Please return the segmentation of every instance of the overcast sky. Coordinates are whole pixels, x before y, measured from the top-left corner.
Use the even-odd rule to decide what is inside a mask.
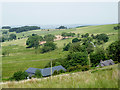
[[[76,3],[70,2],[57,2],[59,3],[51,2],[50,3],[48,2],[44,3],[40,2],[31,2],[33,3],[28,2],[18,3],[10,2],[12,3],[3,3],[2,6],[2,25],[36,25],[34,24],[41,25],[46,25],[67,24],[80,24],[84,25],[89,24],[89,25],[96,24],[108,24],[117,23],[118,21],[118,3],[116,2],[74,2]]]

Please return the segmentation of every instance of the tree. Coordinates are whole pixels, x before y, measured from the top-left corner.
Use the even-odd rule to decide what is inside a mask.
[[[89,35],[89,33],[87,33],[83,36],[86,37],[90,36]]]
[[[55,29],[67,29],[67,27],[63,26],[61,26],[57,28]]]
[[[56,37],[54,35],[50,34],[44,36],[44,40],[47,42],[53,42]]]
[[[68,43],[63,49],[63,51],[68,51],[70,47],[70,44],[72,43]]]
[[[17,81],[27,79],[28,75],[28,73],[27,72],[17,71],[19,72],[15,72],[12,78],[16,80]]]
[[[12,27],[8,26],[3,26],[2,29],[10,29]]]
[[[94,51],[94,47],[93,44],[89,43],[88,42],[88,47],[87,45],[86,49],[88,53],[89,54],[93,52]]]
[[[114,42],[108,46],[107,50],[108,52],[108,56],[109,58],[115,60],[113,61],[117,61],[120,62],[119,58],[120,60],[120,52],[119,54],[120,50],[120,41],[116,41]]]
[[[96,37],[97,40],[107,42],[109,39],[108,35],[106,34],[97,34]]]
[[[16,34],[10,34],[9,39],[11,40],[16,39]]]
[[[80,45],[80,43],[78,42],[76,43],[74,43],[70,45],[69,51],[72,52],[86,52],[85,45]]]
[[[35,77],[40,78],[42,77],[41,71],[38,69],[35,71]]]
[[[92,66],[97,66],[100,62],[100,60],[106,60],[107,58],[106,54],[104,49],[100,48],[98,48],[97,47],[96,52],[92,53],[90,53],[90,60],[92,64]]]
[[[67,34],[66,32],[62,32],[61,36],[63,36],[64,38],[68,35]]]
[[[33,48],[38,48],[40,39],[41,38],[37,35],[33,36],[31,36],[27,39],[26,44],[28,47],[28,48],[35,47]]]
[[[81,66],[88,65],[88,56],[86,52],[72,52],[74,53],[69,53],[66,60],[65,65],[66,68],[68,68],[72,66],[81,65]]]
[[[10,28],[9,31],[10,32],[14,32],[18,33],[26,31],[35,30],[40,29],[40,27],[36,26],[23,26],[21,27]]]
[[[75,34],[76,33],[71,33],[70,31],[70,33],[62,32],[61,37],[62,35],[65,39],[65,37],[71,37],[69,36],[73,37]]]
[[[46,43],[45,43],[41,50],[41,53],[43,53],[54,50],[58,47],[55,46],[57,45],[52,42],[48,42]]]
[[[72,41],[72,43],[78,42],[81,41],[77,38],[74,38]]]
[[[7,34],[9,32],[7,31],[3,31],[2,34]]]
[[[80,37],[80,33],[78,33],[77,35],[78,39]]]

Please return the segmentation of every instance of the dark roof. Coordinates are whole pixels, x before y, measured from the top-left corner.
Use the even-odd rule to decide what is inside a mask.
[[[40,69],[39,69],[41,72],[42,76],[50,76],[51,74],[51,67],[48,68]],[[63,66],[59,65],[60,66],[56,66],[52,67],[52,75],[54,71],[57,70],[58,71],[62,69],[62,70],[66,71],[66,70]],[[26,72],[31,74],[35,74],[35,71],[39,68],[28,68],[26,71]]]
[[[112,59],[108,60],[102,61],[98,64],[100,65],[97,65],[97,67],[102,66],[107,66],[115,64],[114,63]]]

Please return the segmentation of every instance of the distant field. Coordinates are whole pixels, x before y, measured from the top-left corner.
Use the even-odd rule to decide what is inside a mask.
[[[37,79],[33,79],[26,81],[15,82],[14,80],[14,82],[10,82],[2,85],[3,88],[118,88],[118,66],[117,64],[115,65],[107,66],[102,68],[98,68],[97,70],[81,72],[72,73],[57,75],[52,77],[52,80],[49,76],[49,78]]]
[[[56,50],[43,54],[36,54],[34,49],[27,49],[25,43],[26,45],[26,42],[27,38],[19,39],[20,40],[7,41],[3,43],[2,44],[2,50],[4,51],[8,51],[10,53],[9,56],[2,57],[2,65],[3,69],[2,76],[3,74],[3,79],[9,78],[15,72],[21,70],[23,71],[30,67],[39,68],[44,68],[44,67],[50,60],[58,58],[62,58],[66,57],[66,56],[68,52],[63,52],[62,49],[64,46],[66,44],[72,41],[73,38],[76,38],[75,37],[71,38],[57,41],[54,42],[56,43],[58,48]],[[56,35],[61,34],[63,32],[73,32],[83,34],[88,33],[92,34],[105,33],[109,35],[109,41],[103,45],[106,48],[113,42],[117,40],[118,40],[118,31],[113,29],[114,26],[117,26],[115,25],[102,25],[98,26],[94,26],[82,27],[74,29],[60,30],[43,31],[39,30],[30,31],[26,32],[18,33],[17,36],[20,37],[24,34],[25,36],[29,35],[33,33],[36,33],[40,35],[44,35],[50,33]]]

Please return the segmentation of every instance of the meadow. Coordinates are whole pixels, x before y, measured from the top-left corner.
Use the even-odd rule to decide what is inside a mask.
[[[62,49],[64,46],[64,44],[66,44],[72,41],[73,38],[76,38],[74,37],[72,38],[56,41],[55,42],[57,45],[57,49],[53,51],[42,54],[38,53],[36,55],[35,51],[36,52],[33,48],[30,49],[26,48],[26,42],[27,38],[20,39],[9,41],[7,41],[2,43],[2,49],[3,53],[5,51],[9,52],[9,55],[7,56],[3,56],[2,59],[2,77],[4,82],[6,80],[14,74],[14,72],[21,70],[23,71],[29,68],[29,67],[40,68],[44,68],[46,64],[52,60],[59,58],[65,58],[68,53],[67,51],[63,51]],[[89,33],[90,35],[93,34],[105,33],[109,35],[109,40],[108,42],[103,44],[103,47],[106,48],[113,42],[117,40],[118,38],[118,31],[113,29],[114,26],[116,26],[116,24],[112,24],[110,25],[106,25],[90,26],[77,28],[62,30],[48,30],[50,31],[37,30],[25,32],[15,34],[18,36],[16,37],[22,37],[24,33],[24,37],[25,36],[31,35],[33,33],[37,33],[39,35],[53,34],[56,35],[61,34],[63,32],[73,32],[82,34]]]
[[[96,69],[83,72],[70,73],[66,74],[61,74],[56,76],[52,76],[52,79],[51,77],[39,79],[33,79],[16,82],[15,81],[9,82],[4,83],[6,84],[2,84],[2,88],[118,88],[118,64],[110,66],[107,66],[103,68],[96,68]]]

